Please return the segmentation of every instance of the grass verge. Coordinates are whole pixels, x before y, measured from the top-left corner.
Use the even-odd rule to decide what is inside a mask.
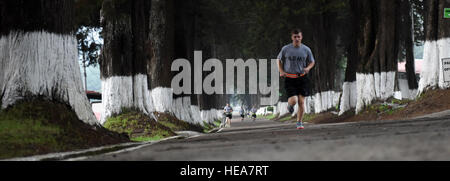
[[[30,98],[30,99],[17,102],[16,104],[6,109],[0,111],[0,159],[16,157],[20,157],[57,152],[69,151],[113,144],[128,142],[129,140],[126,136],[111,132],[101,127],[88,125],[79,120],[75,113],[65,104],[47,100],[40,98]]]
[[[178,135],[174,132],[181,131],[188,131],[205,132],[213,128],[215,126],[210,124],[198,125],[189,123],[178,119],[174,116],[168,113],[164,113],[154,112],[155,117],[157,121],[153,118],[144,114],[140,111],[129,109],[123,109],[121,113],[108,118],[104,124],[104,127],[108,129],[119,133],[123,133],[128,135],[132,141],[140,142],[141,141],[154,141],[173,136]]]
[[[123,109],[122,113],[109,117],[104,124],[104,127],[114,132],[123,133],[128,135],[132,141],[145,141],[156,140],[176,135],[169,127],[158,122],[146,115],[139,111],[135,110],[127,109]]]

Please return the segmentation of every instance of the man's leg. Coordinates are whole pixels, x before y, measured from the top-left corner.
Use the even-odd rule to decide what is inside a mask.
[[[297,118],[297,122],[301,122],[302,120],[303,115],[304,111],[304,102],[305,98],[301,95],[298,95],[298,109]]]
[[[304,97],[301,95],[299,95],[298,98],[298,104],[297,121],[297,129],[304,129],[304,127],[302,121],[304,110]]]
[[[288,104],[292,106],[296,106],[294,105],[297,104],[297,96],[293,96],[288,99]]]
[[[291,96],[288,100],[288,104],[287,109],[290,114],[292,114],[294,111],[294,107],[297,102],[297,96]]]

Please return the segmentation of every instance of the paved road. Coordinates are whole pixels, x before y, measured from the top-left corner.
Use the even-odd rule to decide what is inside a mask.
[[[208,134],[192,138],[170,140],[147,146],[136,150],[115,154],[95,156],[86,160],[137,160],[192,161],[227,160],[236,161],[309,160],[450,160],[450,115],[436,118],[422,118],[413,120],[395,121],[380,121],[316,125],[306,124],[304,130],[295,130],[295,123],[281,123],[259,119],[253,122],[247,120],[241,123],[239,119],[233,119],[232,128],[227,128],[218,133]]]

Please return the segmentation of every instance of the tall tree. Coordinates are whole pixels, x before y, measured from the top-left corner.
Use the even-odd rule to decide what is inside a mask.
[[[217,19],[222,15],[216,11],[217,7],[210,5],[219,2],[217,1],[188,0],[186,1],[177,1],[175,4],[175,42],[177,46],[175,46],[175,57],[185,59],[190,63],[188,64],[195,66],[194,55],[194,51],[201,51],[202,52],[200,68],[203,69],[204,62],[211,58],[220,58],[220,48],[217,48],[219,43],[215,44],[215,42],[220,42],[219,37],[224,40],[223,36],[230,36],[227,34],[223,34],[217,33],[217,26],[224,27],[226,23]],[[176,95],[177,99],[184,99],[184,102],[192,104],[191,109],[194,110],[199,110],[201,116],[201,120],[209,122],[217,118],[217,109],[222,108],[224,104],[228,99],[228,95],[218,94],[208,95],[205,93],[195,95],[194,86],[202,84],[191,80],[191,95]],[[192,68],[190,78],[196,79],[196,76],[202,80],[205,80],[205,77],[213,71],[199,71],[195,72]],[[215,82],[215,85],[221,84],[224,82]],[[193,111],[192,114],[195,115],[197,111]],[[217,25],[217,21],[222,22]]]
[[[310,1],[313,11],[305,14],[308,18],[307,22],[308,22],[307,26],[311,24],[309,32],[311,32],[311,47],[317,63],[311,73],[312,82],[314,86],[314,112],[319,113],[334,107],[334,98],[337,94],[334,92],[335,86],[335,79],[337,71],[337,49],[338,51],[337,38],[344,36],[340,32],[340,28],[337,23],[339,14],[342,13],[342,9],[345,9],[346,4],[340,1],[330,0],[323,1]]]
[[[402,31],[404,36],[404,40],[403,40],[406,53],[406,70],[409,90],[410,94],[415,91],[418,87],[418,83],[416,78],[415,69],[414,46],[414,33],[413,14],[411,5],[410,0],[402,0],[401,3],[401,8],[403,23],[402,28],[403,26],[404,31]],[[411,95],[407,97],[411,97],[413,95]]]
[[[370,104],[375,100],[384,100],[392,96],[394,92],[396,76],[399,39],[399,33],[400,19],[398,18],[399,6],[398,1],[394,1],[382,0],[378,1],[358,0],[352,0],[350,3],[355,16],[358,28],[356,34],[357,48],[350,48],[351,51],[355,51],[359,54],[355,56],[353,52],[349,53],[351,60],[354,56],[360,61],[349,61],[349,63],[356,63],[356,113],[360,111],[367,105]],[[353,95],[343,92],[343,101],[352,102],[347,98],[355,96],[354,92],[352,92]]]
[[[104,0],[102,8],[102,20],[104,43],[100,61],[100,65],[102,84],[102,102],[104,106],[104,113],[102,113],[102,123],[111,115],[121,113],[123,108],[133,108],[149,114],[155,110],[152,101],[149,88],[147,69],[149,65],[149,57],[146,52],[148,43],[150,7],[150,1],[140,0],[127,1],[115,0]]]
[[[450,2],[447,0],[428,0],[425,5],[426,9],[425,24],[425,35],[426,39],[424,49],[424,60],[423,64],[425,65],[422,70],[420,77],[419,86],[419,93],[426,91],[427,89],[438,88],[444,89],[450,87],[450,83],[445,81],[443,76],[443,67],[442,63],[444,58],[449,58],[450,56],[450,34],[450,23],[449,19],[444,19],[444,8],[450,7]]]
[[[77,42],[74,35],[75,28],[74,17],[74,0],[1,0],[0,5],[0,96],[1,109],[11,106],[18,100],[41,96],[47,99],[59,101],[68,104],[76,113],[83,122],[93,125],[98,124],[92,111],[88,100],[83,89],[78,62],[77,46]]]
[[[172,0],[152,0],[151,3],[150,16],[148,20],[149,22],[148,47],[146,51],[149,53],[149,69],[147,74],[149,75],[149,85],[152,89],[153,100],[155,99],[155,104],[159,104],[157,107],[157,111],[163,112],[168,110],[170,107],[171,101],[166,101],[168,97],[172,97],[172,91],[170,91],[171,81],[172,76],[171,71],[171,64],[174,59],[174,10],[174,5]],[[143,20],[135,22],[140,24]],[[139,39],[135,40],[139,42]],[[163,99],[158,100],[159,98]]]
[[[362,23],[363,19],[359,18],[362,16],[363,10],[359,6],[358,1],[350,1],[349,3],[351,10],[348,27],[352,27],[351,28],[352,35],[345,37],[349,39],[348,43],[346,45],[346,49],[347,65],[345,71],[345,75],[344,82],[342,86],[342,92],[340,100],[339,110],[340,110],[339,114],[341,115],[352,108],[356,107],[357,98],[356,87],[356,76],[357,66],[360,60],[360,56],[358,52],[358,39],[361,35],[362,31],[361,32],[360,26]]]

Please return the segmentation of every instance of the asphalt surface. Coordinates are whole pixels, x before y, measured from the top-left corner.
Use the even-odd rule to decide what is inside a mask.
[[[450,160],[450,115],[440,115],[432,118],[428,117],[401,121],[376,121],[353,123],[323,124],[319,125],[305,124],[305,130],[295,130],[295,123],[282,123],[259,119],[254,122],[247,118],[243,123],[237,118],[233,119],[231,128],[226,128],[217,133],[205,134],[183,139],[173,139],[142,147],[135,150],[112,154],[100,155],[89,157],[84,160],[103,160],[162,161],[277,161],[330,160]]]

